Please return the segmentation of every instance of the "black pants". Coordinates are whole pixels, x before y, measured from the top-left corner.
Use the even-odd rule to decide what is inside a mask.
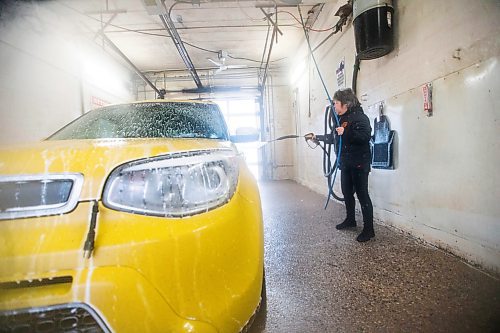
[[[348,168],[341,171],[341,187],[345,202],[347,215],[347,219],[354,221],[355,219],[355,201],[354,194],[355,192],[360,202],[364,224],[364,228],[373,229],[373,208],[371,200],[368,193],[368,178],[369,172],[362,170],[352,168]]]

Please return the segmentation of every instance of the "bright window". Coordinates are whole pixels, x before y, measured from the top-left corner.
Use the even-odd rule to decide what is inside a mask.
[[[236,134],[236,129],[243,127],[251,127],[255,128],[261,133],[260,124],[260,115],[258,102],[254,99],[242,99],[240,100],[220,100],[214,101],[219,105],[227,123],[231,135]],[[259,145],[251,144],[237,144],[239,151],[243,153],[247,164],[256,179],[259,179]]]

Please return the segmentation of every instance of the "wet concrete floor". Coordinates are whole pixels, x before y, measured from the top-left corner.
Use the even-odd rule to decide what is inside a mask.
[[[354,239],[361,230],[361,216],[357,216],[358,230],[337,231],[334,226],[344,219],[344,206],[332,201],[324,211],[325,197],[291,181],[259,182],[263,205],[265,229],[265,259],[267,300],[250,329],[249,333],[314,332],[500,332],[500,276],[476,269],[454,256],[416,240],[396,230],[375,224],[376,238],[366,243],[359,243]]]

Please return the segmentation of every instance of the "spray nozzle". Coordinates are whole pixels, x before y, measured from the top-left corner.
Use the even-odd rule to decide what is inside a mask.
[[[306,142],[311,141],[316,144],[319,144],[319,141],[317,137],[314,133],[310,132],[312,133],[309,133],[305,135],[304,136]]]

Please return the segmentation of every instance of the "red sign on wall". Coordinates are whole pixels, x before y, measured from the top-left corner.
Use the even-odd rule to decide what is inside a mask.
[[[106,101],[95,96],[91,96],[91,109],[97,108],[100,107],[107,105],[111,104],[110,103]]]

